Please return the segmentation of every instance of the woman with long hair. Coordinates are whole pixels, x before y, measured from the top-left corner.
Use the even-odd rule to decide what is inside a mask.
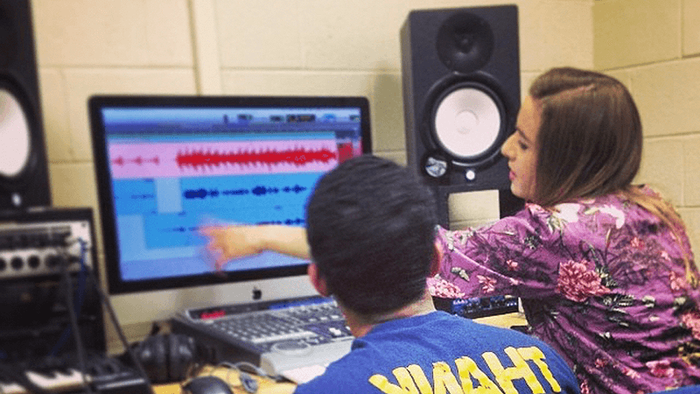
[[[509,294],[521,297],[531,333],[552,345],[566,358],[578,376],[583,393],[645,393],[700,383],[700,324],[698,274],[683,223],[673,207],[651,188],[631,184],[641,163],[642,129],[636,105],[626,88],[617,80],[601,73],[569,68],[556,68],[545,73],[534,81],[518,115],[516,132],[505,142],[502,152],[509,162],[512,193],[526,200],[523,211],[482,228],[451,231],[440,229],[437,243],[443,269],[431,282],[434,295],[452,297]]]

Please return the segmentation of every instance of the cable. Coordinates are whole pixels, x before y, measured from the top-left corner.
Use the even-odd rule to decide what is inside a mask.
[[[270,378],[270,376],[261,368],[249,362],[245,362],[245,361],[233,363],[225,361],[219,363],[220,366],[224,366],[242,371],[245,368],[250,368],[253,373],[257,374],[258,376]]]
[[[80,266],[81,268],[78,275],[78,288],[76,292],[78,297],[75,303],[76,315],[80,315],[85,296],[85,287],[87,266],[85,261],[87,254],[86,242],[75,241],[80,243],[81,248],[80,255]],[[71,333],[71,325],[65,328],[54,347],[49,354],[49,356],[57,356],[68,339]]]
[[[149,378],[140,361],[133,351],[127,340],[112,306],[110,301],[101,288],[94,273],[94,270],[88,270],[87,273],[88,273],[102,304],[106,309],[122,344],[125,348],[137,369],[139,374],[144,380],[148,387],[149,391],[153,394],[155,393]]]
[[[87,369],[85,359],[85,351],[82,340],[80,336],[76,310],[73,299],[73,288],[70,274],[68,268],[69,259],[65,256],[61,256],[60,267],[64,282],[67,287],[65,292],[67,308],[69,313],[70,323],[73,332],[76,345],[77,357],[85,389],[90,394],[94,393],[87,379]]]
[[[265,371],[251,363],[247,362],[241,362],[233,363],[222,361],[217,365],[227,367],[238,372],[240,383],[247,393],[256,393],[259,387],[259,382],[255,378],[245,371],[243,369],[244,367],[252,369],[254,373],[261,377],[269,378],[268,374]],[[228,374],[226,380],[229,381]]]

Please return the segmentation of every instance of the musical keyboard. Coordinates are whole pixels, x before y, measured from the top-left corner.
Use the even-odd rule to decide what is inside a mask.
[[[84,386],[85,381],[89,382],[90,378],[86,375],[84,381],[83,374],[73,368],[66,371],[38,372],[33,370],[0,373],[0,393],[9,394],[29,394],[35,392],[45,392],[58,393],[69,392],[78,390]]]
[[[9,383],[5,383],[1,381],[0,382],[0,392],[6,394],[25,394],[28,392],[22,386],[16,383],[11,382]]]
[[[65,391],[78,388],[89,382],[91,378],[75,369],[71,369],[64,372],[57,372],[48,374],[31,371],[25,371],[28,380],[34,385],[48,390],[49,391]]]
[[[99,359],[91,358],[87,363],[85,375],[73,364],[58,365],[61,363],[52,363],[48,366],[40,362],[33,365],[29,363],[22,363],[18,365],[0,365],[0,393],[7,394],[61,393],[83,393],[88,391],[86,385],[90,385],[91,392],[98,393],[108,393],[112,394],[121,393],[152,394],[149,383],[131,368],[125,366],[116,360],[101,356]]]

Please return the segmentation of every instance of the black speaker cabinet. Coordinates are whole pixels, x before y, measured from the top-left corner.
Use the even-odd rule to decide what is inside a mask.
[[[29,0],[0,0],[0,210],[20,210],[30,207],[51,205],[47,163],[41,112],[31,12]]]
[[[509,171],[506,160],[500,153],[501,146],[514,129],[520,102],[519,42],[518,33],[518,11],[515,5],[411,11],[401,30],[402,72],[407,156],[408,166],[416,170],[423,181],[437,190],[440,204],[446,204],[445,200],[450,193],[484,190],[502,190],[501,212],[516,210],[520,204],[510,193]]]

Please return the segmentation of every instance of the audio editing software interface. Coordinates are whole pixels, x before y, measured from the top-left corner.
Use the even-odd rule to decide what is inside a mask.
[[[306,200],[319,177],[345,159],[362,153],[359,109],[345,108],[276,108],[272,109],[258,108],[104,108],[102,112],[110,173],[122,280],[144,280],[193,275],[211,272],[212,267],[203,250],[205,240],[197,233],[201,225],[230,223],[304,225]],[[299,264],[299,259],[266,253],[242,259],[226,269],[246,270]]]

